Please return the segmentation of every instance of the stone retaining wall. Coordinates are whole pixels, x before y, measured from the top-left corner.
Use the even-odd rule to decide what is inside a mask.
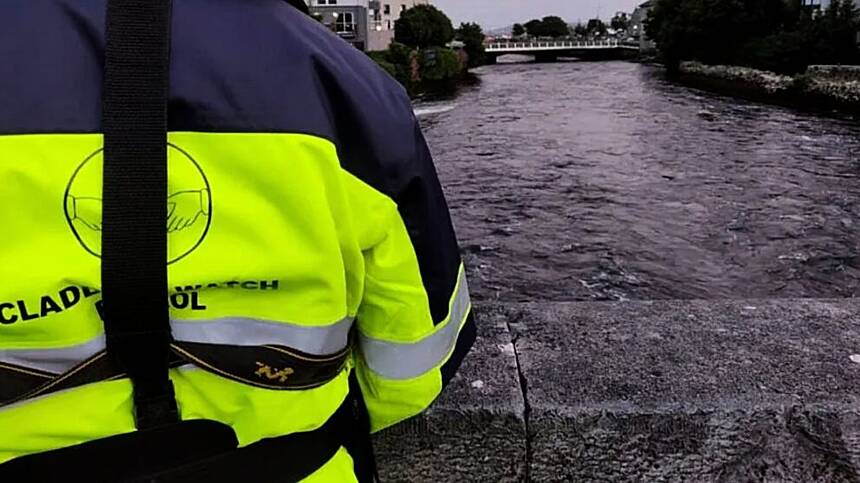
[[[836,109],[852,113],[860,114],[860,66],[813,66],[804,74],[792,77],[740,66],[705,65],[697,62],[683,62],[680,67],[681,79],[687,83],[724,92],[787,105],[824,110]]]
[[[426,415],[377,436],[383,482],[648,481],[738,482],[755,481],[775,482],[860,481],[860,301],[773,300],[769,301],[596,303],[540,303],[481,306],[477,311],[480,330],[479,344],[450,388]]]
[[[809,67],[807,73],[823,78],[827,78],[837,80],[860,81],[860,66],[855,66],[851,65],[847,66],[843,65],[814,65]]]

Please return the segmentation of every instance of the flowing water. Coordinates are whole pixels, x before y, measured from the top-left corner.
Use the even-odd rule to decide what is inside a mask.
[[[860,294],[860,123],[706,93],[672,83],[656,67],[622,62],[513,63],[484,67],[477,72],[482,81],[449,100],[416,105],[444,185],[469,271],[476,300],[579,300],[852,297]]]

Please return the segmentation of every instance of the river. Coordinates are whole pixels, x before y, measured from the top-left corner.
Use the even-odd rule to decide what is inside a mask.
[[[514,301],[644,300],[663,299],[841,298],[858,296],[860,287],[860,123],[706,93],[667,81],[658,67],[622,62],[562,62],[546,64],[512,63],[478,68],[479,83],[461,91],[455,99],[420,103],[416,106],[446,191],[476,299]]]

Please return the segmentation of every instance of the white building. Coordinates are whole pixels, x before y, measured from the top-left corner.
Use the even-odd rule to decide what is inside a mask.
[[[324,7],[330,10],[334,7],[363,7],[367,9],[368,18],[367,23],[368,27],[366,47],[367,51],[386,50],[394,38],[395,23],[400,17],[401,13],[414,6],[422,4],[430,4],[429,0],[309,0],[310,7]]]
[[[635,9],[630,18],[629,33],[639,44],[641,51],[650,53],[656,49],[656,45],[652,40],[648,38],[645,27],[646,22],[654,3],[653,0],[648,0],[641,4]]]
[[[336,3],[331,0],[311,0],[310,7],[311,14],[327,27],[343,39],[362,51],[367,50],[368,38],[368,15],[367,8],[358,1]]]
[[[832,1],[833,0],[803,0],[803,5],[816,7],[820,7],[823,10],[829,7]],[[860,6],[860,0],[854,0],[854,3]]]

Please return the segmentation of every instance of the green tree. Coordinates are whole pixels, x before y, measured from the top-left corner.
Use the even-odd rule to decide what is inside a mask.
[[[766,37],[779,31],[786,23],[790,4],[785,0],[657,0],[646,24],[646,30],[650,38],[655,40],[670,70],[675,70],[680,60],[695,59],[708,63],[729,63],[736,58],[742,47],[754,38]]]
[[[579,23],[574,26],[574,27],[573,31],[576,36],[581,37],[585,37],[588,35],[588,31],[587,27],[583,24]]]
[[[456,32],[456,38],[462,41],[465,45],[464,49],[468,55],[469,61],[469,66],[472,67],[483,65],[485,61],[484,34],[481,26],[475,23],[462,23]]]
[[[529,36],[536,37],[543,36],[543,24],[541,20],[534,19],[525,23],[524,27],[527,32]]]
[[[526,23],[524,27],[528,34],[533,37],[564,37],[570,35],[570,29],[568,24],[561,18],[557,16],[547,16],[540,20],[534,19]]]
[[[417,51],[410,47],[396,42],[392,42],[388,50],[380,51],[368,52],[368,56],[375,61],[385,70],[402,84],[410,93],[414,93],[417,86],[416,72],[413,71],[413,64],[417,65]]]
[[[617,14],[611,19],[610,26],[613,30],[620,31],[625,31],[629,28],[630,20],[627,14],[623,12]]]
[[[606,25],[602,20],[595,18],[595,19],[589,19],[586,29],[589,35],[594,36],[602,36],[607,33],[607,29]]]
[[[834,0],[826,11],[816,14],[799,0],[657,0],[646,25],[647,34],[655,40],[670,72],[676,71],[681,60],[697,60],[711,64],[729,64],[742,65],[784,73],[802,72],[811,64],[854,63],[860,61],[855,33],[860,29],[860,15],[852,0]]]
[[[389,60],[388,51],[371,51],[366,54],[373,60],[381,67],[392,77],[398,79],[398,73],[397,66]]]
[[[450,19],[440,10],[430,5],[419,5],[403,12],[399,20],[395,21],[395,41],[408,46],[418,48],[426,48],[434,46],[444,46],[454,38],[454,29]]]
[[[833,0],[822,19],[823,24],[823,41],[828,46],[829,62],[820,62],[825,63],[855,64],[858,60],[857,34],[860,29],[860,15],[858,9],[853,0]]]
[[[513,25],[512,31],[512,35],[516,37],[518,37],[522,36],[526,34],[526,30],[524,26],[518,23]]]
[[[427,49],[422,52],[421,66],[421,72],[422,80],[434,87],[440,87],[443,85],[449,85],[456,82],[461,76],[464,67],[461,63],[455,52],[450,49],[436,47]]]
[[[566,21],[557,16],[546,16],[541,21],[541,29],[544,36],[557,38],[560,37],[565,37],[570,35],[570,28]]]

